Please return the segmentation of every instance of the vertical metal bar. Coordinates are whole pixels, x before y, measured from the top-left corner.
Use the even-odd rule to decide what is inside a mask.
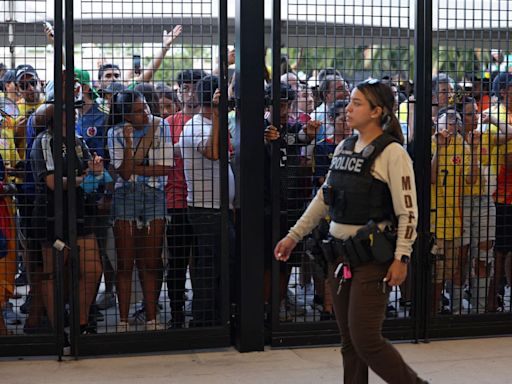
[[[263,121],[264,99],[263,85],[264,83],[262,55],[264,51],[264,0],[236,0],[235,32],[236,38],[236,80],[239,91],[237,98],[237,127],[239,142],[234,144],[238,149],[236,157],[240,189],[239,200],[240,213],[239,238],[237,253],[240,255],[238,311],[235,345],[240,352],[264,350],[264,330],[263,279],[264,255],[263,233],[264,160]]]
[[[68,154],[67,159],[67,202],[68,206],[67,219],[67,229],[69,237],[69,269],[71,273],[70,284],[69,288],[71,293],[70,307],[72,315],[70,340],[72,348],[72,353],[76,358],[78,355],[78,340],[80,333],[80,326],[79,281],[80,277],[79,266],[79,251],[77,245],[76,209],[77,205],[76,197],[75,172],[76,167],[75,160],[75,156],[71,155],[75,150],[75,120],[74,97],[74,38],[73,15],[73,0],[65,0],[65,28],[64,32],[65,40],[65,62],[66,66],[65,77],[64,97],[66,118],[66,136],[65,140]]]
[[[271,29],[272,39],[272,124],[281,131],[280,122],[280,87],[281,37],[281,0],[273,0],[272,5],[272,25]],[[274,246],[280,240],[281,230],[280,182],[280,142],[277,140],[271,143],[271,164],[270,168],[271,176],[272,227],[272,245]],[[279,328],[280,294],[280,267],[279,262],[272,257],[272,298],[271,314],[272,330]]]
[[[228,116],[227,89],[228,85],[227,44],[228,29],[227,20],[227,0],[219,0],[219,6],[218,29],[219,61],[219,84],[221,95],[219,106],[219,140],[220,174],[221,210],[221,240],[220,285],[221,297],[223,301],[221,304],[221,323],[223,326],[229,324],[230,309],[231,305],[230,288],[230,276],[229,271],[232,260],[230,260],[230,244],[229,233],[230,229],[229,220],[229,191],[228,168],[230,166],[228,156]]]
[[[431,94],[432,72],[432,2],[428,0],[418,0],[416,8],[415,57],[415,94],[416,100],[414,110],[414,167],[417,185],[417,195],[419,216],[418,221],[418,239],[416,243],[416,256],[413,260],[415,269],[418,273],[415,286],[416,295],[415,300],[416,309],[415,330],[415,338],[419,339],[421,330],[423,330],[425,340],[428,340],[428,328],[430,313],[430,304],[432,288],[431,276],[430,243],[430,170],[431,149],[429,144],[431,140]]]
[[[63,108],[63,92],[62,65],[63,59],[62,55],[63,33],[63,5],[61,0],[55,1],[54,18],[55,22],[54,69],[54,101],[55,105],[54,114],[54,133],[53,131],[54,148],[62,148],[63,139],[62,134],[62,116],[60,112]],[[57,337],[57,353],[60,361],[62,358],[64,337],[64,309],[63,286],[63,275],[64,271],[63,258],[63,251],[53,250],[54,265],[55,269],[52,273],[54,277],[54,294],[55,324],[52,324]],[[54,225],[55,235],[58,239],[63,239],[63,178],[62,151],[54,149],[53,153],[55,168],[54,172],[55,176],[55,188],[54,192],[55,196],[54,213],[55,221]]]

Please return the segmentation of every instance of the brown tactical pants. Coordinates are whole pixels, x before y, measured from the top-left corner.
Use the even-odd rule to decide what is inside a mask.
[[[333,278],[334,265],[330,265],[329,270],[330,285],[333,292],[335,313],[341,334],[342,346],[341,352],[343,357],[344,379],[344,384],[368,384],[368,368],[370,368],[386,382],[394,384],[424,383],[412,369],[406,364],[397,350],[381,334],[390,288],[387,284],[383,287],[383,279],[386,275],[389,264],[378,264],[371,262],[362,265],[352,270],[352,279],[345,281],[342,285],[341,291],[337,295],[339,280]]]

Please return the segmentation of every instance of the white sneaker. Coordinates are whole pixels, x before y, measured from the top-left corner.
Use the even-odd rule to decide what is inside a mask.
[[[503,302],[504,311],[506,312],[510,312],[511,310],[511,296],[512,290],[510,286],[508,285],[506,285],[504,289]]]
[[[124,321],[118,321],[116,327],[116,332],[121,333],[127,332],[130,330],[130,326],[128,322]]]
[[[155,319],[153,320],[147,321],[145,324],[145,330],[149,331],[154,330],[162,330],[166,329],[165,326]]]

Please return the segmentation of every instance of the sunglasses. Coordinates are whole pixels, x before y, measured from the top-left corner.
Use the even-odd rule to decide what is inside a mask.
[[[366,80],[361,83],[361,84],[365,84],[372,85],[380,84],[382,82],[378,79],[372,78],[370,78]]]
[[[23,81],[18,84],[18,86],[20,89],[20,90],[24,91],[29,89],[29,86],[32,86],[33,88],[37,87],[38,83],[38,80],[34,79],[29,80]]]

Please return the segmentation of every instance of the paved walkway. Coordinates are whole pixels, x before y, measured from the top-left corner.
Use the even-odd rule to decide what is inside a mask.
[[[233,349],[225,349],[202,351],[192,351],[155,355],[88,358],[79,361],[69,360],[60,363],[50,358],[0,359],[0,384],[52,384],[56,383],[77,384],[167,384],[171,383],[188,384],[234,384],[341,383],[341,358],[337,347],[320,347],[318,348],[287,349],[241,354]],[[426,344],[397,344],[398,349],[419,374],[433,384],[498,384],[512,384],[512,336],[499,338],[445,341],[437,341]],[[373,373],[369,383],[383,383]]]

